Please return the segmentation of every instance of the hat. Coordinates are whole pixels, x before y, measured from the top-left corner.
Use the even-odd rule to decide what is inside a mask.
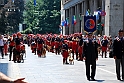
[[[124,32],[121,28],[119,31],[120,32]]]
[[[64,39],[64,43],[67,43],[69,41],[65,40]]]
[[[104,35],[104,39],[108,38],[106,37],[108,36]]]
[[[93,33],[92,32],[88,32],[88,35],[92,35]]]
[[[19,36],[21,36],[23,35],[19,32],[17,32],[18,37]]]

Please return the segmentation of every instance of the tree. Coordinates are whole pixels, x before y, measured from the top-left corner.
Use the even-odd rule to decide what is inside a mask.
[[[37,2],[36,6],[33,5],[33,1],[34,0],[30,1],[27,2],[25,7],[26,11],[25,10],[24,15],[25,19],[24,17],[24,23],[28,24],[27,25],[27,28],[31,28],[34,33],[36,33],[38,30],[38,33],[59,33],[59,29],[58,26],[60,23],[60,0],[37,0]]]
[[[2,8],[0,8],[1,10],[0,9],[1,13],[0,22],[1,20],[0,25],[1,30],[0,31],[2,34],[6,33],[10,32],[8,33],[13,33],[18,31],[19,23],[22,23],[23,21],[23,15],[24,5],[24,1],[22,0],[14,0],[14,4],[12,1],[13,0],[4,0],[5,2]]]

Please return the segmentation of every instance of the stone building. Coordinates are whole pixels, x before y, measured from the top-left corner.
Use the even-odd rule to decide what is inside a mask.
[[[105,16],[101,16],[101,17],[100,21],[104,24],[104,28],[102,32],[102,35],[107,35],[107,36],[111,35],[113,37],[118,34],[118,30],[121,29],[123,29],[124,25],[124,0],[61,0],[61,21],[66,20],[64,19],[68,18],[70,25],[69,27],[62,27],[62,34],[72,34],[77,32],[81,32],[81,33],[85,34],[83,28],[84,30],[84,22],[83,17],[86,13],[87,12],[85,11],[89,9],[91,14],[95,13],[93,12],[99,9],[97,8],[99,8],[107,13],[106,14]],[[72,16],[75,15],[76,17],[77,24],[75,25],[72,24]],[[81,20],[79,16],[81,16],[82,20]],[[96,25],[98,22],[97,20]]]

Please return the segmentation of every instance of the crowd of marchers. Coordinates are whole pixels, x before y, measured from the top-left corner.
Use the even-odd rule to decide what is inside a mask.
[[[25,35],[27,34],[22,34],[19,32],[10,36],[6,35],[0,35],[0,49],[2,57],[2,59],[4,59],[4,55],[8,55],[9,52],[9,61],[13,60],[15,62],[21,62],[21,57],[16,55],[20,55],[22,52],[26,54],[25,45],[26,44],[30,47],[32,52],[40,58],[41,57],[46,57],[46,51],[54,53],[57,55],[62,55],[62,60],[63,64],[72,64],[72,62],[74,59],[80,61],[81,61],[85,60],[86,66],[86,72],[87,80],[94,80],[96,69],[96,60],[98,60],[98,56],[100,56],[103,58],[112,58],[114,57],[116,63],[116,67],[117,79],[120,80],[121,80],[120,73],[120,63],[122,63],[122,79],[124,79],[124,63],[122,59],[124,58],[124,43],[123,30],[119,30],[118,35],[113,38],[110,36],[102,35],[104,36],[98,35],[93,35],[93,33],[91,32],[86,33],[86,35],[82,35],[82,33],[76,33],[68,35],[54,34],[50,33],[52,34],[31,34]],[[92,65],[91,70],[91,77],[90,74],[90,65]],[[109,53],[109,56],[106,54]]]

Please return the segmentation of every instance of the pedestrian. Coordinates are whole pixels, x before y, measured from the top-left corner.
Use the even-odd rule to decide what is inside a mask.
[[[0,50],[2,57],[3,60],[4,58],[4,42],[3,35],[0,35]]]
[[[0,73],[0,83],[28,83],[23,81],[25,78],[21,78],[19,79],[13,80],[1,72]]]
[[[102,59],[103,57],[104,52],[105,54],[105,58],[107,58],[107,50],[109,42],[108,41],[107,36],[104,35],[104,37],[102,41],[101,42],[102,47],[101,45],[102,49]]]
[[[124,31],[120,29],[118,33],[118,36],[114,40],[114,42],[113,42],[113,55],[115,60],[115,64],[116,64],[116,75],[117,75],[117,78],[118,80],[124,80],[124,37],[123,37],[123,33]],[[121,75],[120,75],[120,68],[122,68],[122,72],[121,73],[122,73],[122,79],[121,79]],[[120,66],[120,65],[122,65]],[[121,67],[122,66],[122,67]]]
[[[83,40],[84,40],[82,36],[82,33],[80,33],[79,38],[79,43],[78,50],[79,56],[78,61],[83,61]]]
[[[15,44],[14,40],[11,36],[8,41],[9,41],[9,53],[10,51],[9,57],[9,61],[11,61],[11,60],[13,49],[15,45]]]
[[[68,56],[68,41],[66,40],[64,40],[62,46],[62,54],[63,60],[63,64],[69,64],[67,60]]]
[[[20,48],[21,44],[21,40],[22,34],[19,32],[17,32],[17,36],[14,41],[15,41],[15,43],[16,55],[13,55],[13,61],[16,62],[16,60],[19,64],[21,61],[20,53],[21,49]]]
[[[8,52],[8,39],[6,38],[4,38],[4,55],[9,55],[7,54]]]
[[[85,62],[86,70],[87,81],[88,79],[90,82],[90,77],[91,79],[91,80],[95,81],[95,77],[94,79],[96,71],[96,60],[98,60],[98,52],[97,48],[98,50],[98,45],[96,41],[93,39],[92,32],[89,32],[88,34],[88,38],[85,40],[84,41],[83,54]],[[90,64],[91,66],[91,77],[90,74]]]

